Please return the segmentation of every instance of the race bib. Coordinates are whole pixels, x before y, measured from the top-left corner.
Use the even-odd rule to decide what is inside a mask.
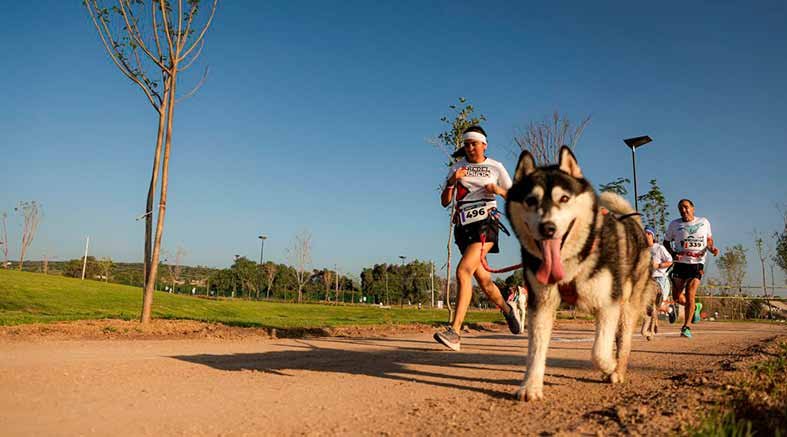
[[[484,220],[488,217],[490,210],[496,207],[496,202],[486,202],[484,203],[475,203],[466,205],[460,208],[459,220],[462,225],[466,225],[472,223]]]

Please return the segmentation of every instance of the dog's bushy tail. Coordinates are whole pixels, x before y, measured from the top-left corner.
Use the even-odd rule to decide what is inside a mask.
[[[636,212],[635,210],[627,200],[621,196],[612,192],[606,191],[599,194],[599,202],[600,206],[605,208],[614,214],[619,215],[624,215]],[[636,222],[642,226],[641,220],[636,220]]]

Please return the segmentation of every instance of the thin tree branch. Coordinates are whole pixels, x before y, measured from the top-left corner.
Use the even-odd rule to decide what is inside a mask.
[[[130,67],[123,61],[119,57],[115,45],[114,40],[112,49],[106,39],[111,38],[111,34],[105,21],[99,14],[99,7],[95,0],[92,0],[92,7],[90,2],[84,2],[86,7],[103,44],[109,56],[123,74],[138,85],[142,89],[152,106],[158,111],[159,108],[149,89],[132,73]],[[98,25],[100,20],[101,26]],[[102,26],[104,30],[102,32]]]
[[[159,3],[162,16],[162,22],[164,27],[164,31],[168,44],[169,53],[170,65],[174,65],[176,62],[176,54],[174,50],[170,27],[169,26],[169,21],[167,17],[166,9],[164,0],[160,0]]]
[[[158,34],[159,31],[156,18],[156,13],[155,2],[151,0],[151,11],[153,30],[153,34],[155,43],[157,50],[159,61],[163,62],[163,55]]]
[[[190,11],[189,12],[189,19],[188,19],[184,34],[186,38],[182,39],[185,46],[186,41],[188,41],[188,36],[191,29],[191,25],[194,17],[198,8],[198,3],[194,2],[196,3],[193,3]],[[182,51],[183,47],[182,45],[178,49]]]
[[[136,25],[136,19],[130,7],[127,15],[127,12],[124,3],[129,0],[119,0],[121,14],[126,24],[128,30],[128,34],[133,38],[135,42],[151,59],[160,69],[166,69],[167,67],[163,64],[147,48]],[[131,15],[132,19],[130,22],[127,16]]]
[[[177,40],[176,45],[178,53],[180,51],[182,46],[181,42],[182,34],[181,35],[182,27],[182,0],[178,0],[178,7],[177,14],[178,18],[177,31]]]
[[[202,77],[195,87],[185,95],[178,98],[175,101],[176,104],[181,102],[193,96],[202,86],[205,82],[207,78],[209,71],[209,67],[206,67]]]
[[[138,74],[142,77],[147,89],[156,97],[160,106],[162,102],[162,98],[157,91],[153,88],[152,83],[148,78],[146,73],[144,72],[141,60],[136,46],[132,46],[132,52],[134,56],[137,63]]]
[[[210,26],[216,10],[217,6],[218,0],[214,0],[211,11],[211,13],[205,25],[200,33],[198,37],[185,53],[178,59],[178,63],[179,62],[189,55],[190,52],[194,50],[197,45],[202,39]]]
[[[198,50],[188,62],[184,67],[178,69],[181,71],[181,72],[187,70],[196,60],[200,55],[205,43],[205,42],[204,38],[200,43],[200,47]]]

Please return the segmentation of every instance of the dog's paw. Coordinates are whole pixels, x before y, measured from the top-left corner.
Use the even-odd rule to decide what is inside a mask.
[[[624,375],[617,371],[614,371],[614,372],[607,374],[606,373],[602,375],[603,382],[607,382],[611,384],[616,384],[625,382],[625,378]]]
[[[522,386],[515,392],[516,399],[520,401],[535,401],[543,399],[543,389],[539,387],[540,388],[529,388]]]

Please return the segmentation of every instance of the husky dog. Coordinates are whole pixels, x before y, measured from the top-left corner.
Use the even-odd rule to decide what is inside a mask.
[[[516,394],[521,401],[543,399],[543,382],[547,352],[556,311],[561,299],[593,314],[597,323],[592,354],[593,363],[601,370],[606,381],[617,383],[624,381],[631,345],[632,332],[656,286],[651,279],[651,259],[641,223],[631,207],[622,197],[612,193],[597,195],[589,182],[584,178],[576,159],[568,146],[560,149],[558,165],[537,167],[531,154],[525,150],[520,156],[512,186],[507,195],[506,212],[520,242],[525,281],[528,288],[527,303],[530,315],[528,323],[528,364],[525,379]]]
[[[661,291],[659,289],[655,294],[647,303],[642,325],[641,330],[641,335],[645,337],[649,341],[653,339],[658,332],[658,319],[659,309],[661,306],[663,299]]]

